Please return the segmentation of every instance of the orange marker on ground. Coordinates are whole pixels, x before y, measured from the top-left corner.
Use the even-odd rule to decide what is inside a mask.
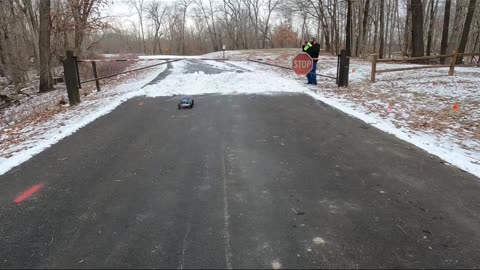
[[[459,109],[459,105],[458,104],[454,104],[453,106],[453,110],[458,111]]]
[[[17,197],[14,200],[15,203],[20,203],[28,198],[38,191],[40,189],[43,187],[43,184],[38,184],[33,186]]]

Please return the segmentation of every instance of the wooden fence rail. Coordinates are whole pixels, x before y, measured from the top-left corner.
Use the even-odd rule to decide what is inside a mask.
[[[449,67],[448,76],[454,76],[455,72],[455,67],[480,67],[480,62],[476,64],[456,64],[458,56],[480,56],[480,52],[472,53],[458,53],[454,50],[452,54],[446,55],[425,56],[421,57],[395,58],[397,59],[379,59],[377,54],[372,54],[371,73],[371,81],[373,84],[376,80],[376,74],[382,73],[403,71],[412,70],[423,69],[442,68]],[[377,70],[377,63],[401,62],[406,61],[418,61],[434,59],[438,59],[439,58],[451,58],[450,64],[444,64],[430,65],[420,66],[401,68],[389,69]]]

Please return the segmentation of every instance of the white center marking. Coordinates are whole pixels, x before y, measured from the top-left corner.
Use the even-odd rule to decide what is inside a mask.
[[[184,269],[185,258],[185,254],[187,249],[187,243],[188,238],[191,228],[190,223],[187,224],[186,232],[183,239],[182,246],[182,252],[180,260],[180,264],[179,269]]]
[[[221,152],[222,171],[223,185],[223,189],[224,211],[224,236],[225,250],[225,254],[226,268],[228,269],[232,269],[231,260],[232,255],[231,250],[230,244],[229,225],[229,211],[227,195],[226,171],[225,162],[225,156],[224,147],[222,147]]]

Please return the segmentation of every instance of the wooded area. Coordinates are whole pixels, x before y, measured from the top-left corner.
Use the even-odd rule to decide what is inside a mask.
[[[131,11],[137,15],[135,21],[109,17],[105,10],[113,2],[108,0],[1,0],[0,5],[0,74],[3,84],[13,88],[19,94],[27,81],[38,80],[38,91],[52,90],[52,76],[61,76],[61,60],[67,50],[73,50],[76,55],[86,57],[101,53],[180,54],[198,54],[220,50],[224,44],[231,50],[289,47],[298,47],[309,37],[316,36],[323,50],[337,55],[341,49],[347,49],[351,56],[366,57],[375,52],[380,58],[450,54],[455,50],[459,53],[480,51],[480,1],[472,0],[270,0],[128,0]],[[459,56],[456,62],[466,61]]]

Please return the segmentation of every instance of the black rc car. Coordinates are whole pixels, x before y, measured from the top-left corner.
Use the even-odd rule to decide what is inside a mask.
[[[188,108],[192,109],[194,106],[194,100],[192,98],[188,97],[183,97],[178,104],[178,108],[179,110],[184,108]]]

